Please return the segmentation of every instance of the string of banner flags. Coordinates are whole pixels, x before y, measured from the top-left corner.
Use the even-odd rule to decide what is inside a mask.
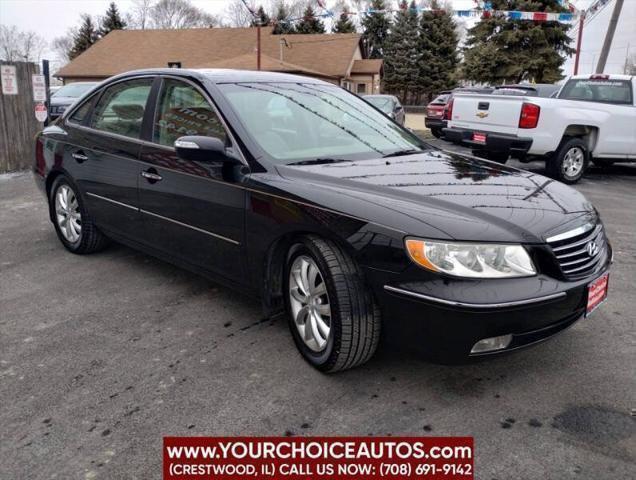
[[[490,1],[475,0],[476,7],[468,10],[449,10],[455,17],[479,17],[483,18],[498,17],[510,20],[527,20],[537,22],[553,22],[570,23],[579,18],[581,13],[567,0],[559,0],[559,4],[570,11],[564,13],[552,12],[535,12],[500,10],[494,10]],[[360,16],[378,14],[390,14],[404,10],[399,8],[377,9],[369,8],[365,10],[340,12],[352,16]],[[334,18],[339,14],[327,8],[324,0],[317,0],[317,4],[321,8],[321,12],[313,15],[317,18]],[[424,12],[446,12],[446,10],[420,6],[410,6],[406,8],[415,10],[418,14]],[[290,23],[303,20],[303,16],[281,20],[273,20],[273,23]],[[258,15],[248,4],[246,0],[241,0],[245,6],[255,19]],[[599,7],[612,0],[598,0],[590,7]]]

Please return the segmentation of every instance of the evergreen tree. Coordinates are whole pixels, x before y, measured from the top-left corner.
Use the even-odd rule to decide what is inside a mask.
[[[276,13],[275,23],[274,27],[272,31],[273,34],[285,34],[294,33],[294,29],[292,24],[287,21],[290,15],[285,3],[281,1],[278,5]]]
[[[420,57],[419,61],[417,94],[426,93],[429,100],[432,95],[442,90],[448,90],[455,86],[458,61],[458,40],[455,28],[455,23],[450,13],[446,10],[441,9],[437,0],[433,0],[430,4],[432,11],[424,11],[420,19],[419,28],[419,51]]]
[[[361,22],[363,33],[363,41],[368,58],[383,58],[384,50],[384,45],[386,41],[391,24],[390,16],[385,13],[370,13],[363,16]],[[384,0],[372,0],[369,8],[374,11],[382,11],[387,8]]]
[[[351,19],[349,9],[345,6],[338,19],[334,24],[332,28],[332,33],[355,33],[356,29],[354,24]]]
[[[408,5],[406,0],[402,0],[399,5],[399,10],[396,15],[394,24],[384,46],[384,81],[386,90],[400,96],[403,104],[406,100],[409,92],[416,89],[419,65],[418,38],[418,18],[414,0]]]
[[[510,20],[502,16],[494,15],[485,17],[468,31],[463,68],[465,78],[479,82],[497,84],[530,80],[539,83],[552,83],[562,78],[560,70],[566,55],[571,55],[574,50],[569,46],[571,41],[566,32],[572,27],[567,24],[556,22],[537,22],[526,20]],[[492,9],[497,10],[507,10],[553,12],[565,12],[569,11],[557,0],[492,0]]]
[[[267,26],[270,24],[271,20],[270,18],[265,11],[262,5],[258,7],[256,14],[256,18],[252,20],[251,24],[250,26],[254,27],[258,25],[259,24],[262,26]]]
[[[298,22],[295,28],[295,32],[301,34],[320,34],[325,33],[325,27],[323,22],[317,17],[315,11],[309,4],[304,11],[303,14],[302,20]]]
[[[82,15],[82,23],[79,29],[75,34],[73,40],[73,45],[69,53],[69,59],[72,60],[89,48],[99,39],[99,35],[94,23],[90,15]]]
[[[115,2],[111,2],[107,10],[105,16],[101,20],[101,24],[99,34],[102,37],[114,30],[124,29],[127,25],[125,21],[121,17]]]

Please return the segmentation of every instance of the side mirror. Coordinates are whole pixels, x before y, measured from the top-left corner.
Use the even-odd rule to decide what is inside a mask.
[[[234,164],[241,164],[240,160],[228,152],[223,141],[216,137],[198,136],[185,136],[177,139],[174,143],[176,151],[178,157],[188,161],[207,162],[220,162]]]

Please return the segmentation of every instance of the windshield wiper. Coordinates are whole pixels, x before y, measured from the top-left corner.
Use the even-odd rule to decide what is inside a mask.
[[[394,152],[383,155],[382,159],[383,158],[402,156],[410,155],[412,154],[421,153],[422,151],[423,150],[415,149],[402,149],[404,150],[399,150]]]
[[[351,160],[335,158],[317,158],[315,159],[293,162],[286,165],[309,165],[328,164],[332,163],[351,162]]]

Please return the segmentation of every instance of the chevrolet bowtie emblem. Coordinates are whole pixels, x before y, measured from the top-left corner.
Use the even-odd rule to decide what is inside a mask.
[[[475,115],[480,118],[484,118],[488,116],[488,113],[486,112],[479,112]]]

